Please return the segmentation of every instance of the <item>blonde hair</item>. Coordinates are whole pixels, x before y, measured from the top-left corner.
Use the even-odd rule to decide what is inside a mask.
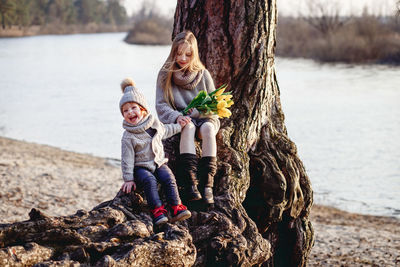
[[[175,108],[174,99],[172,92],[172,78],[173,72],[182,71],[182,70],[191,72],[198,71],[205,69],[205,67],[201,61],[199,56],[197,40],[193,33],[189,30],[185,30],[175,36],[172,44],[170,53],[161,71],[166,73],[161,81],[164,94],[164,97],[168,104]],[[179,66],[176,62],[176,56],[178,52],[179,46],[185,43],[190,46],[192,52],[192,56],[190,61],[188,65],[185,69],[179,67]]]

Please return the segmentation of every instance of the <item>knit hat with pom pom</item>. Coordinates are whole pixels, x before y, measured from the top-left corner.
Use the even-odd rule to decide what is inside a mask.
[[[122,114],[122,107],[125,103],[130,102],[135,102],[147,110],[145,111],[149,111],[148,105],[146,100],[144,96],[135,86],[135,84],[131,78],[125,78],[121,83],[121,87],[123,94],[123,95],[119,103],[119,106]]]

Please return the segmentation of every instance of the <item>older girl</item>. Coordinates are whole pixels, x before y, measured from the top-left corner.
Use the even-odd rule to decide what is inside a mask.
[[[198,200],[202,198],[208,204],[214,203],[213,194],[213,190],[214,176],[217,170],[216,155],[216,134],[219,130],[220,124],[218,116],[214,115],[205,116],[200,114],[196,109],[190,111],[188,115],[183,115],[181,112],[200,91],[204,90],[211,93],[215,88],[212,77],[199,58],[197,41],[193,33],[189,31],[185,31],[176,35],[173,41],[170,53],[158,76],[156,94],[156,109],[160,120],[164,123],[188,123],[182,130],[180,142],[180,159],[178,175],[185,178],[189,200]],[[195,144],[195,135],[202,140],[202,156],[199,162],[196,155]],[[202,196],[198,189],[198,179],[200,181]]]

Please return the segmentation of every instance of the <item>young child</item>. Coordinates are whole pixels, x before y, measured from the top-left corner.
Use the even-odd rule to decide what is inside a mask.
[[[144,96],[138,90],[135,86],[133,80],[128,78],[123,80],[121,84],[123,95],[119,104],[120,110],[124,118],[123,125],[124,131],[121,142],[122,143],[121,152],[121,165],[124,182],[121,188],[125,193],[130,193],[132,189],[136,190],[136,184],[143,186],[146,198],[149,205],[152,210],[154,224],[159,225],[168,222],[167,212],[158,194],[157,181],[161,183],[166,193],[167,201],[172,210],[172,215],[171,222],[184,220],[192,216],[189,210],[181,203],[174,175],[167,165],[167,159],[165,158],[162,140],[180,132],[185,123],[163,124],[149,113],[149,109]]]
[[[200,200],[202,196],[197,188],[199,179],[201,185],[205,184],[202,190],[204,201],[208,204],[214,203],[213,194],[213,188],[214,178],[217,168],[216,154],[217,150],[216,143],[216,134],[219,130],[220,124],[218,116],[214,115],[209,116],[201,115],[196,109],[192,110],[189,115],[183,115],[181,112],[202,89],[212,93],[215,89],[212,77],[199,58],[197,40],[191,31],[185,31],[176,35],[173,41],[170,53],[158,76],[156,94],[156,109],[160,120],[164,123],[187,123],[181,134],[180,145],[180,162],[179,175],[184,177],[189,180],[186,185],[189,200]],[[202,157],[199,162],[196,155],[195,144],[195,134],[202,140]]]

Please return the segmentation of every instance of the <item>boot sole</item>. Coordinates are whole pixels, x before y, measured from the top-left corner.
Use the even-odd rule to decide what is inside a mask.
[[[191,217],[191,213],[189,211],[185,213],[182,213],[176,216],[177,217],[172,217],[170,220],[171,223],[178,221],[182,221],[187,219]]]
[[[192,201],[200,200],[203,198],[201,197],[192,197],[194,198],[190,198],[187,200]]]
[[[164,218],[163,218],[154,223],[154,225],[158,226],[164,224],[168,222],[168,218],[166,217]]]

